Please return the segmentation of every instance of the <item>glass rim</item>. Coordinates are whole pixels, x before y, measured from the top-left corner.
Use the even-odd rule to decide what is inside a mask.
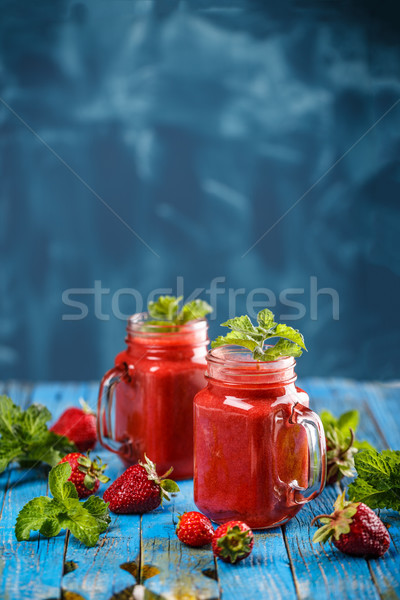
[[[271,361],[263,361],[257,360],[252,357],[252,352],[247,348],[235,345],[224,345],[209,350],[207,354],[207,362],[230,369],[243,371],[246,370],[251,372],[255,375],[263,373],[275,373],[294,366],[296,362],[295,358],[290,356],[282,356],[275,360]],[[236,359],[238,355],[249,357],[249,360],[244,359],[240,360]],[[267,345],[264,347],[272,347]]]
[[[156,334],[169,335],[187,333],[202,329],[208,323],[205,317],[194,319],[181,324],[167,321],[163,322],[152,323],[149,321],[154,321],[157,319],[152,319],[147,312],[141,312],[133,314],[129,317],[127,327],[128,333],[136,333],[148,335]],[[146,330],[143,329],[143,325],[146,325]],[[170,328],[174,328],[173,332]]]

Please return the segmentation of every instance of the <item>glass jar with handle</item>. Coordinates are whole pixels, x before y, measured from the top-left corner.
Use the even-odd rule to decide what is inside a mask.
[[[207,357],[207,386],[196,395],[194,429],[195,447],[194,499],[198,509],[218,524],[234,520],[242,520],[255,530],[281,525],[293,517],[305,503],[316,497],[324,488],[326,473],[326,445],[323,427],[318,416],[308,408],[308,395],[296,385],[295,361],[294,357],[282,357],[275,361],[265,362],[254,360],[251,352],[240,347],[227,345],[211,350]]]
[[[206,383],[204,376],[208,341],[208,327],[206,318],[195,319],[182,324],[152,322],[147,313],[138,313],[129,318],[126,338],[127,348],[116,356],[114,368],[107,372],[101,381],[98,404],[98,436],[103,446],[119,455],[126,465],[133,464],[144,458],[144,452],[155,462],[160,473],[174,467],[173,476],[175,480],[193,477],[193,400],[195,395]]]

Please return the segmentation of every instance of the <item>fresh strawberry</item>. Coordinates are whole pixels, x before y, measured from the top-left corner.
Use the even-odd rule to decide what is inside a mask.
[[[211,522],[204,514],[194,511],[184,513],[180,516],[176,530],[179,540],[190,546],[196,547],[200,547],[211,543],[214,534],[214,530]]]
[[[215,532],[212,541],[212,547],[214,555],[225,561],[233,564],[245,558],[251,553],[254,543],[254,537],[250,528],[244,523],[240,521],[231,521],[218,527]]]
[[[156,471],[156,466],[145,454],[145,463],[140,462],[136,465],[131,466],[119,477],[115,480],[105,492],[103,496],[104,500],[109,503],[109,509],[115,513],[143,513],[151,511],[158,507],[164,500],[170,500],[170,493],[179,491],[178,485],[173,481],[169,479],[164,479],[172,472],[172,468],[160,478]]]
[[[97,441],[96,420],[96,416],[82,399],[81,401],[82,408],[74,407],[66,409],[54,424],[50,430],[59,435],[65,436],[74,442],[79,451],[84,452],[93,449]]]
[[[99,462],[90,460],[89,456],[86,456],[80,453],[70,453],[63,458],[59,463],[59,464],[67,462],[70,464],[72,470],[71,475],[68,480],[74,484],[80,498],[85,498],[93,494],[98,490],[100,482],[105,483],[109,482],[109,478],[104,475],[103,472],[107,465],[102,465],[99,458]]]
[[[314,534],[313,542],[324,542],[333,537],[333,544],[340,550],[349,555],[373,558],[381,557],[388,549],[390,545],[390,537],[386,527],[373,510],[363,503],[353,503],[345,500],[345,491],[337,499],[334,505],[335,511],[330,515],[325,514],[317,516],[311,521],[312,526],[318,518],[324,525]]]

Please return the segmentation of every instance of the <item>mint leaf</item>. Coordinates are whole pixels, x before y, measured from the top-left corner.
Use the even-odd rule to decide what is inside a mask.
[[[179,302],[182,300],[182,296],[178,297],[171,296],[165,295],[167,296],[159,296],[158,301],[152,301],[148,303],[148,313],[153,319],[165,321],[174,321],[177,315],[179,306]]]
[[[38,404],[31,404],[25,411],[21,412],[18,427],[21,438],[28,443],[34,438],[40,439],[46,436],[48,432],[46,423],[51,419],[51,413],[45,406]]]
[[[235,331],[240,332],[254,336],[260,337],[261,334],[258,333],[257,330],[253,325],[250,319],[247,315],[243,315],[243,316],[232,318],[221,324],[221,326],[225,326]]]
[[[293,342],[302,348],[306,350],[306,347],[304,341],[303,335],[297,330],[284,324],[277,324],[275,328],[270,332],[268,337],[277,337],[284,338],[289,341]]]
[[[64,528],[68,528],[74,536],[88,546],[94,546],[99,538],[100,530],[97,520],[84,506],[79,500],[71,498],[65,501],[67,512],[63,514],[62,525]]]
[[[69,463],[65,462],[57,465],[49,472],[49,487],[51,493],[56,500],[64,501],[69,498],[78,498],[78,494],[75,485],[67,479],[71,476],[72,469]]]
[[[213,310],[211,306],[206,302],[200,299],[196,299],[183,305],[181,309],[179,308],[183,297],[167,296],[161,296],[155,301],[148,302],[148,313],[151,318],[155,320],[147,323],[153,325],[165,325],[165,322],[169,322],[175,325],[180,325],[192,320],[202,318]]]
[[[102,533],[107,529],[109,525],[111,520],[108,509],[108,503],[105,503],[103,499],[93,495],[88,498],[83,504],[84,508],[95,518],[99,529],[99,532]]]
[[[23,507],[18,515],[15,530],[17,541],[29,540],[31,530],[36,531],[47,537],[52,537],[56,535],[64,528],[68,528],[74,536],[88,546],[92,546],[96,544],[100,534],[106,530],[110,522],[108,506],[100,497],[92,496],[84,502],[80,502],[74,485],[68,479],[71,473],[71,466],[67,463],[62,463],[51,470],[49,476],[49,486],[54,498],[44,497],[39,497],[32,500]]]
[[[183,324],[189,321],[205,317],[209,313],[211,313],[213,309],[207,302],[200,299],[196,299],[188,303],[183,306],[178,316],[178,320],[179,324]]]
[[[386,508],[400,511],[400,451],[386,450],[379,453],[375,451],[365,450],[355,456],[355,465],[358,476],[353,483],[350,484],[348,492],[351,499],[355,501],[361,501],[373,508]]]
[[[302,349],[296,344],[286,339],[281,338],[275,345],[265,349],[260,356],[259,360],[266,361],[271,361],[276,360],[283,356],[290,356],[297,357],[302,355]]]
[[[0,435],[10,436],[16,438],[14,430],[14,423],[18,421],[20,417],[21,413],[20,407],[14,405],[11,399],[4,395],[0,395]]]
[[[263,309],[265,310],[260,311],[257,316],[257,321],[260,327],[264,329],[269,330],[276,326],[277,325],[275,321],[274,320],[274,315],[271,310],[267,309]]]
[[[245,315],[233,318],[220,325],[228,327],[232,330],[225,336],[220,336],[212,342],[211,347],[213,348],[225,345],[233,344],[245,347],[252,351],[254,360],[265,361],[274,361],[281,357],[291,356],[296,357],[301,355],[303,350],[306,348],[302,334],[297,330],[284,324],[277,324],[274,320],[274,314],[268,309],[264,309],[258,313],[257,318],[258,326],[254,326],[249,317]],[[275,345],[266,347],[265,348],[264,343],[271,338],[279,338]]]
[[[380,453],[373,451],[365,451],[356,456],[355,463],[358,475],[368,483],[374,487],[381,490],[389,489],[397,484],[400,488],[400,451],[385,450]]]
[[[376,489],[361,478],[358,478],[349,485],[348,492],[350,499],[357,502],[362,502],[370,507],[374,509],[390,507],[391,508],[398,511],[400,510],[400,498],[386,490],[378,490]]]
[[[77,449],[74,444],[65,438],[49,431],[46,423],[51,418],[51,414],[46,407],[39,404],[34,404],[24,411],[13,403],[11,399],[5,396],[0,396],[0,473],[12,462],[17,461],[23,466],[34,466],[42,461],[54,466],[67,453]]]
[[[253,352],[259,346],[258,342],[250,338],[246,338],[239,332],[233,331],[224,336],[220,336],[214,340],[211,344],[213,348],[226,345],[236,345],[245,347],[249,349]]]
[[[16,537],[18,541],[29,540],[31,530],[36,531],[41,529],[41,528],[47,521],[52,522],[56,520],[56,518],[60,511],[60,506],[47,496],[42,496],[33,499],[26,504],[19,513],[17,518],[15,530]]]

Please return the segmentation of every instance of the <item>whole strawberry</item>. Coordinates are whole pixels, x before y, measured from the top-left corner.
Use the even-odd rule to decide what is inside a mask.
[[[66,409],[54,424],[50,430],[59,435],[65,436],[74,442],[79,451],[84,452],[93,449],[97,441],[96,416],[82,399],[81,402],[82,408],[74,407]]]
[[[212,547],[214,555],[227,562],[234,564],[244,559],[251,553],[254,543],[254,537],[250,528],[244,523],[240,521],[231,521],[218,527],[215,532],[212,541]]]
[[[156,471],[156,466],[145,454],[145,463],[140,462],[136,465],[131,466],[119,477],[113,482],[103,495],[104,500],[109,503],[109,508],[112,512],[129,514],[134,513],[143,513],[151,511],[158,507],[164,500],[170,500],[170,493],[179,491],[178,485],[173,481],[165,478],[172,472],[172,468],[160,478]]]
[[[345,500],[345,491],[337,499],[334,505],[335,511],[330,515],[319,515],[311,521],[312,526],[318,518],[324,525],[314,534],[313,542],[324,542],[333,537],[333,543],[338,549],[347,554],[361,557],[376,558],[382,556],[388,549],[390,545],[390,537],[386,527],[373,510],[363,503],[353,503]]]
[[[91,461],[89,457],[79,453],[70,453],[63,458],[59,463],[59,464],[67,462],[70,464],[72,471],[68,480],[74,484],[80,499],[85,498],[95,493],[99,489],[100,482],[105,483],[109,482],[109,478],[103,474],[103,472],[107,465],[102,465],[100,459],[99,462]]]
[[[190,546],[196,547],[200,547],[211,543],[214,534],[214,530],[211,521],[204,515],[195,511],[191,511],[185,513],[180,516],[176,530],[176,533],[180,541]]]

